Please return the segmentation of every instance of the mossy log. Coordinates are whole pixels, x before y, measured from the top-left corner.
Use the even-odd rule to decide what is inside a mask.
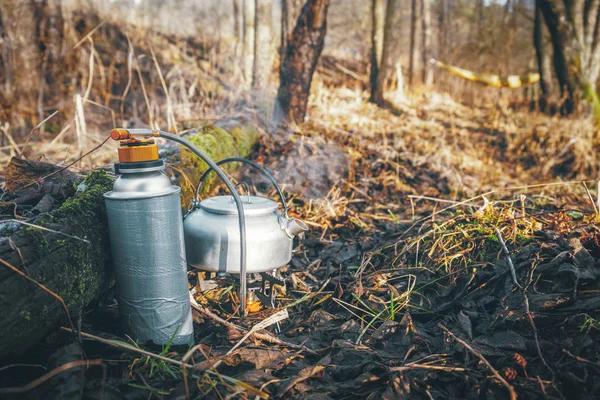
[[[258,130],[250,125],[241,125],[235,121],[218,125],[206,124],[195,133],[186,138],[208,155],[212,160],[217,161],[231,157],[248,157],[257,141],[259,136]],[[206,164],[191,152],[182,146],[177,162],[172,166],[175,171],[183,175],[179,178],[179,183],[182,189],[182,207],[189,206],[199,179],[208,168]],[[200,192],[201,197],[207,195],[213,187],[218,177],[214,173],[208,176]],[[238,166],[229,164],[222,167],[229,172]]]
[[[68,307],[71,317],[75,320],[86,307],[104,291],[112,286],[111,259],[105,204],[103,194],[111,189],[114,178],[104,171],[92,171],[77,188],[77,192],[52,211],[42,213],[32,218],[22,220],[35,226],[21,224],[13,221],[0,221],[0,257],[4,262],[0,269],[0,358],[10,354],[22,352],[38,342],[61,324],[68,324],[64,308],[56,298],[8,267],[5,263],[13,266],[61,297]],[[188,138],[216,161],[233,156],[248,156],[258,137],[256,129],[235,124],[229,127],[205,126]],[[182,204],[189,204],[194,185],[206,168],[188,150],[178,151],[168,157],[168,163],[175,174],[179,174],[179,182],[183,189]],[[40,169],[40,174],[35,181],[39,190],[43,190],[47,168],[39,168],[42,163],[35,163],[14,159],[15,165],[28,166]],[[4,214],[13,213],[14,203],[6,202]],[[70,175],[66,182],[70,188],[77,186]],[[19,194],[14,192],[13,197],[18,198]]]

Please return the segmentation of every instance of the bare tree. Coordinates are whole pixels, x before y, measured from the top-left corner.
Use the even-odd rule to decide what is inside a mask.
[[[431,57],[431,21],[430,0],[421,0],[422,18],[422,43],[421,54],[423,73],[423,82],[428,88],[433,82],[433,71],[432,66],[429,60]]]
[[[287,45],[282,67],[276,107],[275,118],[279,118],[286,122],[300,123],[305,119],[311,83],[318,59],[322,51],[327,30],[327,12],[330,0],[308,0],[303,8]]]
[[[255,35],[254,40],[254,54],[252,80],[252,89],[263,89],[267,86],[269,77],[271,70],[271,51],[272,37],[271,33],[272,19],[272,0],[255,0],[255,16],[254,31]]]
[[[594,106],[595,112],[600,113],[600,106],[595,88],[600,72],[600,0],[540,0],[539,5],[550,34],[553,50],[553,60],[555,72],[559,82],[561,93],[565,99],[562,110],[565,114],[573,112],[578,101],[584,99]]]
[[[281,21],[280,54],[280,76],[281,74],[281,70],[283,67],[283,63],[282,61],[285,55],[290,33],[290,28],[297,19],[300,11],[302,9],[303,1],[301,0],[281,0]]]
[[[371,17],[372,21],[371,40],[370,65],[370,102],[376,102],[376,98],[377,84],[383,49],[384,36],[385,2],[382,0],[372,0],[371,5]]]
[[[545,75],[544,60],[544,51],[543,47],[542,26],[542,22],[541,11],[540,6],[541,0],[535,0],[535,7],[534,26],[533,37],[534,45],[536,53],[536,57],[538,65],[538,69],[540,76],[540,86],[542,94],[542,98],[544,99],[548,96],[549,92],[547,80],[549,78]]]
[[[283,63],[282,61],[285,54],[288,40],[289,32],[289,22],[288,17],[289,13],[288,6],[288,0],[281,0],[281,28],[280,35],[281,33],[280,40],[280,76],[283,67]]]
[[[233,28],[235,40],[235,48],[234,52],[236,65],[238,63],[241,51],[243,47],[243,29],[244,31],[243,22],[243,12],[240,12],[240,0],[232,0],[233,22]]]
[[[438,17],[438,32],[437,36],[438,40],[437,51],[438,57],[441,57],[441,59],[447,61],[447,54],[448,34],[449,32],[446,15],[447,16],[448,0],[442,0],[436,3],[438,10],[437,9]]]
[[[408,79],[409,83],[409,87],[413,87],[413,80],[416,60],[415,59],[416,33],[416,22],[417,16],[416,12],[417,6],[417,0],[411,0],[411,11],[410,34],[409,73]]]
[[[244,0],[243,17],[243,22],[244,30],[243,34],[244,40],[243,56],[244,64],[244,77],[247,83],[252,82],[252,78],[254,59],[255,27],[254,28],[255,16],[255,4],[254,0]]]
[[[382,105],[385,103],[383,96],[387,81],[394,69],[395,63],[393,59],[394,41],[393,39],[395,35],[394,26],[394,21],[397,11],[399,10],[400,0],[388,0],[386,9],[385,10],[385,18],[384,33],[381,57],[377,79],[375,94],[372,96],[375,103]]]
[[[35,109],[38,100],[40,83],[42,78],[42,57],[39,46],[39,39],[37,31],[38,18],[36,14],[38,8],[33,0],[16,1],[12,0],[0,0],[0,11],[4,33],[4,40],[3,51],[6,55],[5,60],[5,83],[3,93],[3,102],[11,106],[15,106],[19,109],[31,108]]]

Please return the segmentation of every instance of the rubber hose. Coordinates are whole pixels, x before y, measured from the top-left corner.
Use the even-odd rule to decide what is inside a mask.
[[[208,156],[186,139],[176,135],[163,131],[159,131],[161,137],[168,139],[181,144],[190,149],[195,155],[199,157],[208,164],[210,168],[214,170],[230,191],[234,199],[237,208],[240,233],[240,314],[244,317],[246,314],[247,281],[246,272],[247,268],[246,263],[246,231],[245,216],[242,202],[237,192],[235,187],[228,178],[226,174]]]

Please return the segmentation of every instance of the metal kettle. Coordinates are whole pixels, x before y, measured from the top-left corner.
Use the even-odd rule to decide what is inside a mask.
[[[193,200],[191,209],[184,218],[184,233],[187,261],[189,265],[202,270],[213,272],[224,272],[232,274],[260,273],[275,270],[291,262],[293,238],[309,229],[304,222],[288,216],[288,209],[282,192],[275,180],[265,169],[247,159],[239,158],[229,158],[216,163],[220,165],[229,162],[242,162],[260,170],[274,185],[279,195],[282,207],[281,211],[277,202],[263,197],[247,195],[241,196],[246,224],[246,271],[242,271],[240,260],[240,238],[238,222],[238,210],[231,196],[216,196],[205,199],[200,202]],[[197,194],[202,183],[211,170],[209,168],[201,178],[196,190]],[[248,184],[242,183],[236,186],[244,185],[249,190]]]

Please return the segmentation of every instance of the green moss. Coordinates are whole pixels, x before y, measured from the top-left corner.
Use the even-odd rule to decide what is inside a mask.
[[[594,117],[595,124],[600,124],[600,100],[597,93],[592,85],[586,83],[583,87],[584,100],[591,106]]]
[[[80,310],[93,300],[103,284],[106,271],[103,265],[99,266],[98,261],[107,260],[106,247],[101,245],[108,236],[108,229],[105,205],[103,194],[112,189],[113,179],[104,172],[100,171],[94,171],[87,176],[84,182],[85,190],[68,200],[57,210],[55,217],[67,222],[71,227],[70,234],[88,241],[89,243],[79,240],[58,238],[55,243],[60,247],[56,258],[60,261],[57,270],[64,275],[64,281],[69,283],[60,293],[69,308],[76,310]]]
[[[73,239],[35,227],[27,227],[21,231],[28,243],[32,243],[34,247],[32,257],[39,265],[35,278],[46,284],[61,296],[71,310],[78,312],[95,298],[105,281],[106,261],[110,254],[107,241],[108,231],[106,212],[103,194],[112,188],[113,179],[104,172],[94,171],[88,175],[84,182],[85,189],[64,202],[62,206],[51,215],[46,215],[35,221],[35,225],[53,230],[60,229],[64,233],[84,240]],[[42,316],[47,316],[55,304],[42,309]],[[34,310],[21,310],[21,315],[30,315]]]
[[[32,320],[31,319],[31,314],[30,312],[26,310],[22,310],[19,314],[21,317],[28,321]]]
[[[49,244],[46,239],[43,230],[37,227],[27,227],[22,230],[23,235],[27,236],[28,240],[27,241],[33,245],[33,255],[37,258],[42,258],[46,256],[49,252]],[[39,222],[35,223],[41,226],[47,225]]]
[[[247,125],[234,127],[229,130],[210,124],[205,124],[198,133],[189,136],[188,140],[202,151],[215,162],[230,157],[248,157],[257,141],[259,134],[255,127]],[[182,146],[180,157],[177,167],[184,176],[179,182],[182,189],[182,207],[187,208],[192,198],[197,184],[201,176],[208,168],[205,162],[199,158],[186,148]],[[205,196],[210,192],[218,178],[215,173],[211,173],[203,184],[200,195]],[[223,167],[228,173],[238,168],[234,163]]]

